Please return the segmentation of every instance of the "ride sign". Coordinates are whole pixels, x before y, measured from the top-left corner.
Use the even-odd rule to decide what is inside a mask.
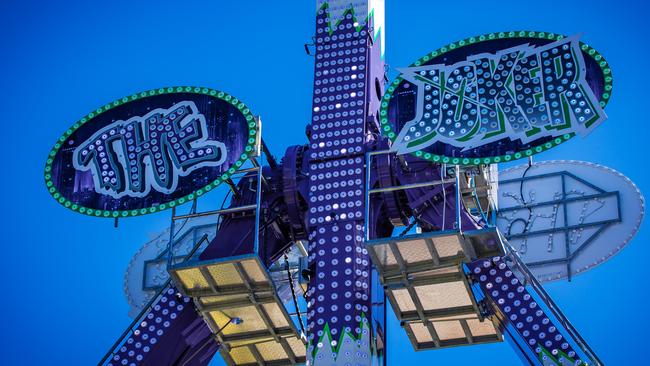
[[[389,88],[383,99],[381,115],[382,130],[392,141],[391,149],[399,154],[412,153],[431,160],[459,164],[474,164],[506,161],[532,155],[554,146],[577,134],[585,136],[606,119],[604,109],[611,91],[611,72],[603,58],[592,49],[580,43],[577,36],[569,37],[533,32],[511,32],[475,37],[447,46],[426,56],[412,66],[400,70],[402,74]]]
[[[70,209],[90,215],[108,217],[125,217],[155,212],[181,204],[211,190],[241,166],[256,149],[259,125],[247,107],[237,99],[225,93],[205,88],[191,87],[172,87],[148,91],[119,100],[100,108],[78,122],[61,137],[50,153],[45,170],[46,186],[55,199]]]

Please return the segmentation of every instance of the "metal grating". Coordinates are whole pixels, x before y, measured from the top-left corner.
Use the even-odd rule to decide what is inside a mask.
[[[457,236],[444,236],[431,239],[434,248],[440,258],[453,257],[463,252],[463,248],[459,239]]]
[[[208,282],[214,282],[217,287],[237,286],[243,286],[243,280],[232,263],[223,263],[225,264],[207,266],[206,268],[210,276],[206,276]]]
[[[199,269],[195,268],[191,268],[189,269],[181,270],[177,272],[177,276],[183,288],[189,291],[197,289],[206,288],[210,285],[205,278],[201,273]]]
[[[420,272],[441,267],[457,265],[463,261],[471,259],[470,254],[463,250],[463,238],[459,231],[446,231],[391,238],[370,240],[366,244],[372,259],[382,279],[389,277]]]
[[[471,306],[472,304],[471,294],[467,292],[465,285],[462,281],[455,281],[453,282],[435,283],[433,284],[414,287],[415,291],[424,310],[433,310]]]
[[[284,365],[305,363],[306,359],[306,347],[291,318],[276,292],[270,276],[256,255],[241,257],[212,261],[188,263],[171,269],[170,273],[186,295],[194,297],[196,306],[222,345],[221,354],[229,365]]]
[[[469,285],[460,265],[456,265],[433,269],[402,276],[389,277],[384,280],[385,291],[397,317],[401,321],[422,321],[435,317],[469,314],[478,314],[478,308],[470,291]]]
[[[229,355],[233,363],[239,365],[256,364],[256,360],[251,351],[248,347],[238,347],[230,350]]]
[[[304,345],[301,341],[294,338],[280,338],[279,341],[271,340],[261,342],[238,345],[233,347],[229,350],[222,349],[221,354],[229,365],[257,366],[262,365],[274,366],[304,364],[306,361],[306,349]]]
[[[405,322],[403,326],[415,350],[420,350],[441,348],[484,343],[500,342],[502,339],[501,333],[491,320],[487,319],[481,320],[474,315],[461,316],[449,318],[431,319],[421,322]]]
[[[435,330],[438,336],[441,341],[456,339],[461,339],[466,338],[465,332],[459,320],[454,321],[446,321],[432,322]]]
[[[502,341],[502,337],[498,328],[488,319],[484,319],[477,304],[463,266],[478,255],[497,255],[502,252],[495,229],[483,229],[469,232],[444,231],[390,238],[370,240],[366,244],[372,259],[378,271],[388,299],[395,313],[409,337],[414,348],[418,350]]]
[[[420,263],[424,263],[432,261],[432,257],[427,244],[424,240],[414,240],[412,241],[408,241],[398,242],[396,245],[403,260],[407,265],[414,265]]]

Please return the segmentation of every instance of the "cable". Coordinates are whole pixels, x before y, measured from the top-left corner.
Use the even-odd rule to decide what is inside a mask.
[[[488,225],[488,221],[487,217],[484,212],[484,211],[481,206],[476,187],[476,179],[472,177],[472,183],[474,196],[476,203],[478,209],[486,225]]]
[[[296,310],[297,316],[298,314],[299,323],[301,330],[301,331],[305,336],[306,334],[299,307],[297,299],[295,292],[293,278],[290,271],[289,262],[287,254],[285,252],[284,257],[285,263],[285,267],[287,274],[293,300]]]
[[[184,220],[179,229],[175,230],[174,234],[170,233],[171,237],[170,242],[171,240],[171,246],[168,242],[168,248],[163,251],[157,255],[156,259],[162,258],[166,255],[173,257],[173,252],[174,242],[177,237],[181,232],[190,219],[190,217],[184,218]],[[190,211],[190,215],[196,213],[197,200],[194,200]],[[170,231],[173,229],[170,225]],[[159,237],[165,234],[163,232]],[[170,250],[171,247],[171,253],[168,253]]]
[[[442,186],[443,202],[443,206],[442,225],[442,229],[440,230],[444,231],[445,229],[446,217],[446,188],[445,188],[443,172],[445,169],[445,164],[442,164],[440,168],[440,178]],[[461,187],[457,187],[458,190]]]
[[[183,229],[190,219],[189,217],[187,218],[186,218],[181,226],[175,234],[173,235],[172,240],[176,238],[176,237]],[[198,201],[194,200],[190,211],[190,214],[192,214],[196,213],[197,207],[197,202]]]
[[[530,161],[528,166],[523,173],[520,185],[520,196],[522,201],[522,205],[526,206],[526,204],[523,192],[523,187],[525,180],[526,175],[529,170],[532,166],[532,163],[531,165]],[[529,207],[525,207],[528,209],[529,215],[528,213],[528,218],[526,221],[524,229],[522,233],[523,234],[525,234],[528,230],[528,226],[532,217],[532,209]]]
[[[407,234],[418,222],[419,215],[416,217],[414,214],[413,220],[399,235],[399,237],[401,237]]]
[[[223,210],[225,206],[227,200],[230,195],[231,195],[232,191],[229,189],[225,195],[220,207],[221,210]],[[218,215],[216,228],[218,231],[220,227],[223,222],[223,215]]]
[[[527,221],[522,218],[517,218],[511,221],[507,231],[507,235],[509,238],[512,234],[512,227],[513,227],[515,223],[520,221],[524,223],[524,230],[521,234],[525,233],[526,225],[527,227]]]

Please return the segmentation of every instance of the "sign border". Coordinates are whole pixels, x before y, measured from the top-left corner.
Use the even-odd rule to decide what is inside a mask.
[[[544,144],[511,154],[478,158],[456,158],[424,152],[420,150],[409,153],[413,156],[437,163],[446,163],[462,165],[474,165],[507,162],[530,156],[545,151],[566,141],[573,137],[576,133],[568,133]],[[563,35],[553,33],[530,31],[511,31],[507,32],[491,33],[467,38],[444,46],[422,57],[408,67],[416,67],[421,66],[433,58],[462,47],[481,42],[502,39],[525,38],[536,38],[557,41],[567,37]],[[397,86],[404,80],[401,75],[396,77],[387,89],[381,101],[379,117],[381,134],[388,137],[392,143],[396,140],[397,134],[393,129],[388,120],[388,108]],[[611,68],[603,56],[592,47],[580,41],[581,50],[586,53],[597,62],[604,76],[604,91],[599,104],[604,108],[610,100],[613,83]]]
[[[259,134],[259,125],[258,121],[245,104],[228,93],[206,87],[184,86],[176,86],[148,90],[118,99],[99,108],[80,119],[59,138],[49,153],[45,164],[44,176],[47,189],[52,197],[63,206],[76,212],[95,217],[116,218],[132,217],[159,212],[193,200],[207,193],[229,178],[233,174],[254,154]],[[72,202],[58,192],[52,180],[52,166],[55,157],[59,150],[70,135],[83,125],[99,115],[121,105],[148,97],[175,93],[190,93],[206,95],[222,100],[232,105],[242,113],[248,123],[248,139],[245,151],[231,167],[217,179],[185,196],[165,203],[139,209],[114,211],[97,209],[85,207]]]

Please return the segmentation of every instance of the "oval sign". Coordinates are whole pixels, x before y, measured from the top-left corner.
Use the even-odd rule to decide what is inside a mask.
[[[606,119],[604,109],[610,97],[612,88],[611,71],[607,62],[597,51],[573,37],[541,32],[518,31],[514,32],[496,33],[473,37],[448,45],[423,57],[410,66],[399,70],[401,74],[388,88],[382,100],[380,115],[381,131],[392,141],[391,150],[399,154],[411,153],[419,157],[436,162],[468,165],[505,162],[533,155],[556,146],[577,134],[585,136]]]
[[[60,137],[49,154],[45,169],[45,181],[50,194],[65,207],[84,214],[102,217],[126,217],[152,213],[182,204],[210,191],[234,173],[256,150],[259,133],[258,122],[244,103],[224,92],[201,87],[168,87],[148,91],[122,98],[97,109],[78,121]]]
[[[540,282],[546,282],[570,277],[588,270],[617,254],[637,233],[644,215],[644,199],[637,187],[624,175],[612,169],[596,164],[577,161],[546,161],[529,166],[522,165],[499,172],[497,226]]]

